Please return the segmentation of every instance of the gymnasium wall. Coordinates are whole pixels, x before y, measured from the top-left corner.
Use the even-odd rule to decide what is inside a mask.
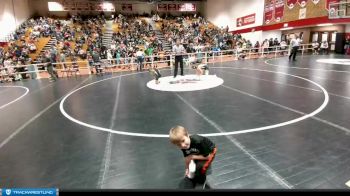
[[[282,31],[282,34],[288,35],[291,34],[300,35],[301,32],[303,32],[303,36],[302,41],[304,44],[309,43],[310,37],[311,28],[309,27],[305,28],[301,28],[288,30]]]
[[[29,5],[29,0],[1,0],[0,7],[0,40],[1,40],[6,36],[11,33],[21,24],[29,18],[30,18],[33,12]]]
[[[328,16],[328,11],[326,8],[329,2],[340,1],[338,0],[265,0],[264,11],[263,15],[264,19],[263,25],[269,25],[273,24],[299,20],[313,18]]]
[[[257,26],[261,26],[263,21],[263,12],[264,0],[248,0],[250,1],[244,0],[207,0],[206,5],[206,9],[205,15],[208,19],[210,21],[219,27],[224,27],[229,26],[229,30],[232,31],[252,27]],[[237,25],[237,19],[242,18],[246,18],[250,15],[255,15],[255,18],[252,23],[240,26]]]
[[[350,33],[350,24],[346,24],[345,27],[345,31],[346,33]]]
[[[153,10],[153,12],[157,12],[157,3],[148,3],[136,1],[112,1],[115,7],[116,12],[120,13],[119,12],[127,14],[142,14],[146,13],[150,14]],[[35,8],[35,13],[36,11],[37,15],[44,16],[54,15],[57,16],[64,16],[68,15],[68,13],[72,14],[76,14],[78,12],[76,11],[61,11],[49,12],[48,7],[48,2],[59,2],[59,0],[30,0],[32,1]],[[202,3],[200,2],[195,2],[188,1],[180,3],[193,3],[196,5],[197,11],[195,12],[180,12],[176,11],[158,12],[161,13],[170,13],[174,15],[180,15],[184,13],[202,13],[204,12]],[[121,5],[124,4],[132,4],[132,11],[123,11]],[[84,11],[80,11],[80,13],[87,14],[91,13],[93,14],[100,13],[98,12]],[[179,3],[181,2],[165,1],[160,2],[163,4],[172,3]],[[69,2],[80,2],[79,0],[73,1],[73,0]]]
[[[312,26],[311,31],[334,31],[340,33],[344,33],[345,31],[345,25],[332,25],[334,26],[329,26],[319,27],[315,26],[317,27],[313,27]]]
[[[346,38],[350,38],[350,24],[346,24],[348,25],[345,25],[345,30],[346,36],[345,34]]]

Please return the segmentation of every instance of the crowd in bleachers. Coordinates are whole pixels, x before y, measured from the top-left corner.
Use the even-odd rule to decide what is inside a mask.
[[[29,71],[34,71],[33,67],[19,67],[22,65],[34,63],[43,63],[53,80],[57,79],[57,74],[53,70],[57,63],[61,69],[67,69],[71,67],[79,70],[78,60],[87,60],[92,68],[102,59],[108,59],[110,64],[118,65],[132,63],[139,63],[137,53],[142,51],[143,60],[150,61],[152,60],[157,61],[163,56],[171,52],[164,50],[162,41],[157,37],[151,24],[141,17],[136,15],[126,16],[120,14],[115,17],[114,23],[118,27],[113,33],[111,41],[108,47],[103,46],[102,38],[105,30],[106,19],[102,16],[86,17],[78,16],[74,16],[67,20],[60,20],[43,17],[26,21],[15,31],[12,38],[7,47],[0,47],[0,68],[2,76],[0,80],[17,80],[27,77],[26,74],[19,75],[18,73],[30,69]],[[200,52],[212,51],[216,52],[226,50],[232,50],[237,54],[239,59],[245,59],[247,51],[259,53],[265,56],[270,52],[277,49],[288,50],[288,40],[282,40],[280,43],[277,38],[266,39],[261,42],[257,42],[253,45],[250,41],[245,39],[239,34],[233,34],[228,31],[228,27],[224,28],[217,28],[200,15],[196,15],[174,16],[167,15],[162,18],[155,14],[151,19],[158,25],[160,31],[164,36],[169,45],[175,45],[176,40],[180,40],[188,53],[198,53],[197,58],[201,60],[203,56]],[[42,38],[55,38],[56,42],[45,53],[38,54],[42,48],[38,44]],[[13,68],[10,66],[19,66]],[[161,60],[169,60],[169,58]]]
[[[137,16],[133,16],[125,17],[123,15],[119,15],[113,22],[118,26],[118,31],[113,34],[112,39],[112,43],[108,51],[107,55],[107,59],[115,59],[115,64],[125,64],[130,63],[132,57],[135,57],[137,51],[142,48],[148,56],[152,56],[153,54],[157,54],[158,52],[163,50],[162,47],[162,42],[156,38],[156,36],[151,25],[144,20]]]
[[[103,18],[95,17],[84,19],[80,17],[72,17],[70,21],[58,20],[42,17],[35,19],[31,19],[25,22],[14,32],[13,37],[6,48],[1,48],[0,59],[0,65],[2,80],[18,80],[27,76],[23,73],[21,77],[17,77],[19,72],[24,71],[25,67],[13,68],[10,66],[17,66],[25,64],[38,63],[46,63],[51,76],[49,66],[53,66],[58,61],[66,61],[68,58],[72,61],[76,61],[78,58],[83,59],[87,59],[87,53],[95,50],[100,52],[103,49],[101,40],[102,34],[102,28],[105,21]],[[51,48],[44,53],[35,55],[35,59],[30,58],[29,54],[37,52],[37,46],[39,39],[44,37],[56,38],[57,42]],[[86,45],[86,49],[84,49],[83,45]]]

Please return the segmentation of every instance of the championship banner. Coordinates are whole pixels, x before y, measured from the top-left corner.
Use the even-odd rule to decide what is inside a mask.
[[[325,6],[327,7],[325,7],[327,11],[329,9],[329,5],[332,3],[339,3],[340,0],[326,0],[326,5]],[[337,7],[339,6],[334,6]]]
[[[77,2],[76,5],[77,10],[81,11],[83,10],[87,11],[90,10],[90,6],[88,2]]]
[[[158,4],[157,7],[157,11],[167,11],[168,9],[168,5],[166,4]]]
[[[328,14],[329,18],[338,18],[339,16],[338,17],[339,4],[332,4],[335,3],[339,3],[339,0],[326,0],[326,10],[328,10]]]
[[[122,4],[122,11],[132,11],[133,10],[132,5],[133,4]]]
[[[185,4],[178,4],[178,11],[181,11],[186,9],[186,8]]]
[[[63,7],[65,11],[76,10],[76,4],[73,2],[65,2],[63,5]]]
[[[264,20],[265,24],[270,24],[268,23],[272,22],[273,18],[274,6],[273,2],[269,2],[271,3],[265,5],[264,16]]]
[[[185,3],[181,4],[178,4],[178,11],[196,11],[196,4],[192,3]]]
[[[280,22],[282,19],[284,15],[284,0],[276,0],[275,5],[275,13],[274,17],[276,22]]]
[[[298,0],[287,0],[287,5],[289,9],[293,9],[297,3]]]
[[[115,12],[115,8],[114,4],[113,4],[109,2],[102,2],[104,3],[99,3],[100,5],[98,7],[99,10],[97,11],[111,12]]]
[[[251,24],[254,24],[256,19],[255,17],[255,13],[253,14],[251,14],[243,17],[237,18],[236,23],[236,27],[239,27]]]
[[[177,4],[168,4],[168,11],[177,11]]]
[[[304,8],[306,5],[308,0],[298,0],[298,2],[300,6],[300,7]]]
[[[89,4],[91,12],[92,11],[115,11],[114,4],[113,7],[111,3],[109,6],[104,5],[104,4],[97,2],[90,2]]]
[[[299,9],[299,19],[305,19],[306,17],[306,8],[303,8]]]
[[[91,4],[92,10],[97,11],[103,11],[103,9],[102,4],[98,3],[94,4]]]

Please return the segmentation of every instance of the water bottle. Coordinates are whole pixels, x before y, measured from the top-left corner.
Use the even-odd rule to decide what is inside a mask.
[[[196,167],[196,165],[192,159],[189,165],[189,172],[188,177],[191,179],[193,179],[195,175]]]

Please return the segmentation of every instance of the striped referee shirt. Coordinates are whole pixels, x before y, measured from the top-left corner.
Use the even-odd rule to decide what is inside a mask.
[[[184,45],[178,45],[180,46],[174,45],[173,48],[173,53],[175,53],[175,56],[180,56],[184,54],[186,52],[184,47],[182,46]]]

